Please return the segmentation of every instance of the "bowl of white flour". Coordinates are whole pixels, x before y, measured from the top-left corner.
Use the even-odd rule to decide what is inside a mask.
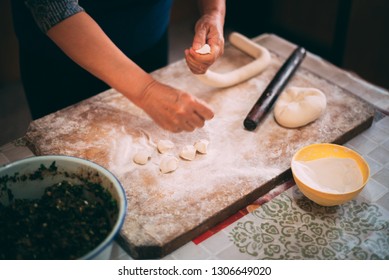
[[[354,151],[346,147],[339,145],[327,143],[319,143],[302,147],[293,157],[291,163],[292,174],[297,186],[304,195],[321,206],[332,206],[342,204],[352,199],[358,195],[366,185],[370,175],[370,169],[363,157]]]

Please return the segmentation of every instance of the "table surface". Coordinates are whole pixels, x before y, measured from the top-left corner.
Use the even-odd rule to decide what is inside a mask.
[[[184,60],[171,64],[152,73],[154,78],[176,88],[186,91],[200,98],[213,108],[215,117],[202,128],[190,133],[173,134],[161,129],[143,112],[117,91],[110,90],[32,122],[25,136],[28,145],[36,155],[60,154],[88,159],[101,165],[111,171],[120,181],[126,193],[128,204],[126,216],[118,241],[133,257],[141,259],[162,258],[255,200],[290,177],[290,160],[297,150],[312,143],[331,142],[342,144],[370,126],[373,120],[374,108],[351,94],[363,93],[367,88],[359,81],[354,81],[358,88],[349,92],[350,79],[346,77],[337,81],[326,76],[336,70],[309,52],[287,86],[310,87],[317,88],[324,92],[327,102],[325,113],[318,120],[298,129],[286,129],[277,124],[272,113],[268,114],[255,132],[245,130],[242,125],[244,117],[280,67],[282,63],[295,48],[272,36],[261,35],[251,40],[261,45],[277,41],[276,47],[267,46],[272,58],[271,62],[264,72],[246,81],[225,89],[217,89],[202,84],[190,73]],[[156,152],[155,145],[161,139],[171,140],[176,146],[170,153],[177,157],[181,148],[202,139],[206,139],[211,143],[206,155],[198,155],[194,161],[179,161],[177,170],[170,174],[161,174],[158,167],[164,155]],[[220,73],[234,69],[253,60],[249,56],[231,45],[226,45],[223,57],[213,66],[215,71]],[[145,149],[152,151],[150,162],[142,166],[132,163],[135,152]],[[314,67],[312,63],[321,63]]]
[[[281,185],[226,220],[165,257],[163,259],[389,259],[389,117],[384,106],[384,113],[377,111],[373,125],[361,134],[348,141],[345,145],[361,154],[369,163],[371,176],[366,186],[356,199],[342,205],[333,207],[322,207],[310,201],[301,194],[292,180]],[[0,166],[33,155],[22,138],[0,147]],[[381,109],[378,105],[389,104],[389,94],[384,90],[375,90],[373,95],[366,94],[362,99]],[[129,255],[115,242],[110,259],[132,259]],[[377,99],[382,101],[377,105]]]

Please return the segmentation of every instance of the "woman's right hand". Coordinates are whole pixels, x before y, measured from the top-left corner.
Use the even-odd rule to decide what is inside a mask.
[[[158,82],[126,56],[113,43],[93,19],[86,12],[80,12],[64,20],[50,29],[47,34],[67,55],[82,67],[121,93],[136,105],[142,109],[161,127],[172,132],[191,131],[203,126],[205,122],[213,117],[213,112],[209,107],[199,100],[189,94]]]
[[[212,119],[214,115],[213,111],[202,101],[189,94],[154,80],[152,80],[146,87],[143,92],[143,93],[135,103],[141,108],[161,127],[169,131],[176,133],[184,131],[189,132],[193,131],[197,128],[203,127],[206,121]]]

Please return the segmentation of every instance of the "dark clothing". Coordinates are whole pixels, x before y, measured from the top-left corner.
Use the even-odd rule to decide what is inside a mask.
[[[109,88],[105,83],[96,78],[80,67],[64,54],[44,33],[47,28],[54,21],[44,18],[44,24],[39,24],[39,13],[28,8],[24,5],[22,0],[12,0],[14,24],[20,47],[20,62],[21,76],[33,119],[38,118],[92,96]],[[113,0],[109,1],[97,0],[79,0],[79,6],[89,14],[100,26],[108,36],[125,54],[146,71],[150,72],[166,65],[168,60],[168,38],[167,31],[172,0]],[[74,8],[74,13],[79,12],[80,8]],[[27,1],[30,7],[34,0]],[[50,2],[50,0],[35,0],[35,2],[43,1]],[[78,1],[68,0],[73,3]],[[37,11],[42,12],[37,7]]]

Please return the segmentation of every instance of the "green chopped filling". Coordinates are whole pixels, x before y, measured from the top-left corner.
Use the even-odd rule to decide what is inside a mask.
[[[111,194],[98,184],[88,182],[72,185],[67,180],[60,183],[46,188],[42,197],[34,200],[22,199],[12,199],[8,205],[0,204],[0,259],[78,259],[96,247],[108,236],[117,217],[118,211],[117,202],[112,198]]]

